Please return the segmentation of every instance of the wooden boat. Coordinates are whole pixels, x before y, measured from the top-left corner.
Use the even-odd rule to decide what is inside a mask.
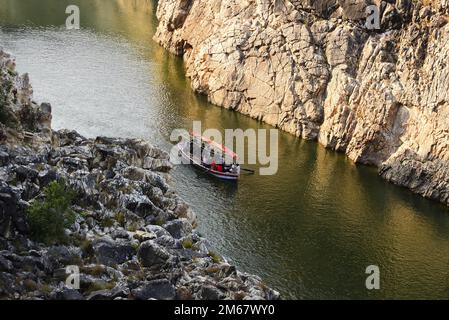
[[[240,176],[240,166],[238,162],[238,155],[223,145],[221,145],[207,138],[195,133],[190,133],[190,142],[189,140],[179,143],[177,146],[179,150],[179,155],[188,160],[191,164],[205,172],[206,172],[217,178],[227,180],[238,180]],[[194,144],[196,144],[197,150],[201,150],[200,155],[194,155],[193,148]],[[209,159],[204,159],[208,157],[208,153],[210,153]]]

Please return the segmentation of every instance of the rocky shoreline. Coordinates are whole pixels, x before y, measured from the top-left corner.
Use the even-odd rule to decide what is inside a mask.
[[[173,53],[184,57],[187,75],[191,78],[193,90],[206,95],[213,104],[238,111],[305,139],[317,140],[326,147],[347,154],[354,162],[376,166],[383,178],[423,196],[449,205],[449,90],[449,22],[449,0],[430,1],[332,0],[288,0],[282,1],[260,0],[199,1],[195,0],[159,0],[157,12],[159,26],[154,38],[160,44]],[[375,5],[379,10],[381,26],[379,30],[368,30],[365,26],[368,5]]]
[[[195,215],[189,207],[171,188],[169,173],[172,167],[167,154],[142,140],[99,137],[95,139],[88,139],[73,131],[51,129],[51,105],[43,103],[39,105],[32,101],[32,89],[27,75],[19,76],[15,70],[15,63],[11,56],[0,50],[0,299],[238,299],[279,299],[279,294],[265,285],[258,277],[240,272],[209,248],[208,242],[195,231]],[[57,181],[73,194],[70,210],[75,220],[64,230],[63,239],[46,243],[35,240],[29,214],[31,208],[42,202],[49,208],[55,203],[61,208],[59,199],[50,199],[52,193],[47,190]],[[71,289],[66,286],[66,266],[77,266],[79,270],[80,290]]]

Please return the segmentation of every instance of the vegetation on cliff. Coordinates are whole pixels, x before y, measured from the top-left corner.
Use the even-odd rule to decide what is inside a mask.
[[[75,222],[76,216],[71,207],[74,197],[74,192],[66,186],[64,182],[56,181],[52,181],[48,186],[43,189],[43,193],[44,199],[35,200],[28,209],[27,216],[31,231],[31,238],[49,245],[57,243],[63,243],[66,239],[65,229],[71,227]]]

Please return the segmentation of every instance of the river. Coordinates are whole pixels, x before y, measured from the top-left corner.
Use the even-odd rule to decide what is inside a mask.
[[[242,270],[259,275],[270,286],[281,292],[284,298],[306,299],[429,298],[449,298],[449,213],[446,207],[432,202],[383,181],[373,168],[355,165],[343,155],[326,150],[315,142],[306,142],[285,133],[279,133],[279,172],[273,176],[245,175],[238,184],[223,183],[183,165],[174,170],[172,184],[183,198],[193,207],[198,216],[200,232],[206,236],[215,249]],[[172,56],[151,40],[157,25],[154,0],[0,0],[0,47],[16,55],[19,72],[29,72],[37,101],[48,101],[53,105],[53,127],[74,129],[89,137],[100,135],[144,138],[168,151],[171,147],[168,138],[174,128],[190,128],[194,120],[201,120],[205,128],[269,128],[263,124],[242,115],[210,105],[206,98],[193,93],[185,73],[182,59]],[[64,26],[66,17],[65,8],[70,4],[79,5],[81,12],[81,30],[66,30]],[[365,286],[365,268],[370,265],[379,265],[381,290],[368,291]]]

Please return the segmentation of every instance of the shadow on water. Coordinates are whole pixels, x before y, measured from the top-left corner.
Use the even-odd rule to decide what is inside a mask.
[[[190,203],[199,217],[199,228],[215,248],[241,269],[258,275],[288,298],[449,298],[448,284],[449,248],[449,217],[447,208],[419,197],[406,190],[390,185],[381,179],[373,168],[355,165],[344,156],[327,150],[313,142],[302,141],[282,132],[279,137],[279,171],[273,176],[245,175],[238,184],[224,183],[189,167],[177,166],[173,173],[173,184],[182,197]],[[204,127],[222,130],[228,128],[270,128],[265,125],[234,112],[211,106],[206,98],[193,93],[186,77],[182,60],[169,54],[150,40],[157,24],[154,14],[154,0],[0,0],[0,46],[16,55],[20,72],[30,72],[36,100],[52,102],[55,128],[75,129],[88,136],[102,135],[145,138],[167,150],[172,146],[168,138],[174,128],[190,129],[194,120],[201,120]],[[69,4],[78,4],[81,10],[81,30],[73,32],[64,30],[65,8]],[[372,292],[365,289],[366,267],[373,264],[381,269],[381,290]]]

